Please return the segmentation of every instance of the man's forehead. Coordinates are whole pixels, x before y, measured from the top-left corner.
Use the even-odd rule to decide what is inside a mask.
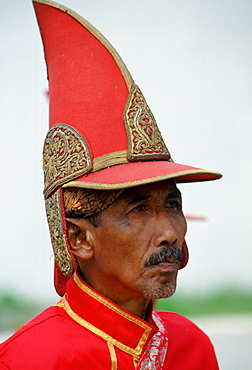
[[[161,192],[164,196],[169,196],[170,193],[174,196],[181,196],[179,189],[178,189],[174,180],[167,180],[165,181],[157,182],[136,187],[125,189],[118,199],[126,198],[129,200],[131,200],[138,197],[146,197],[146,199],[150,197],[157,192]]]

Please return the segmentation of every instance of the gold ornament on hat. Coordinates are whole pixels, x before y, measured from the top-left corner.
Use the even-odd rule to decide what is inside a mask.
[[[59,267],[59,268],[63,275],[68,277],[72,275],[73,271],[73,264],[72,259],[68,251],[68,250],[64,234],[64,230],[63,226],[61,205],[60,198],[60,194],[61,190],[59,189],[45,200],[47,218],[50,232],[51,241],[54,253],[55,259]]]
[[[171,157],[169,152],[163,140],[161,133],[158,128],[157,124],[153,115],[139,87],[135,83],[131,88],[129,96],[124,113],[124,121],[128,137],[128,160],[137,160],[152,159],[156,158],[169,160]]]
[[[85,217],[85,218],[98,213],[104,210],[110,206],[120,196],[124,189],[110,190],[100,190],[79,188],[67,188],[63,190],[64,204],[64,208],[66,217],[72,217],[76,218],[81,217]]]
[[[68,125],[62,123],[54,125],[49,131],[46,137],[44,145],[43,156],[44,179],[45,189],[45,198],[59,186],[80,176],[88,172],[92,167],[89,149],[84,139],[75,129]]]

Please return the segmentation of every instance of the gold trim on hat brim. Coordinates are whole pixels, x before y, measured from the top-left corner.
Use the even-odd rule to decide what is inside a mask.
[[[184,170],[167,173],[168,169],[165,173],[155,176],[151,176],[146,173],[146,176],[141,179],[135,179],[138,177],[133,175],[133,171],[129,180],[115,183],[111,183],[111,177],[109,171],[113,170],[122,172],[124,171],[124,165],[119,165],[111,168],[108,168],[101,170],[103,177],[104,181],[92,181],[93,173],[88,174],[80,178],[75,181],[71,181],[63,185],[62,188],[74,187],[81,188],[104,190],[110,190],[126,188],[138,186],[171,179],[175,179],[177,183],[183,183],[198,182],[216,180],[223,176],[218,172],[199,169],[194,168],[188,166],[188,169]],[[153,161],[147,163],[151,164],[156,164],[157,162]],[[138,165],[145,162],[138,162]],[[167,164],[172,164],[172,163],[167,161]],[[151,174],[151,167],[149,172]],[[133,166],[133,163],[129,164]],[[185,168],[186,166],[180,166]]]
[[[124,78],[126,84],[129,90],[134,82],[132,77],[130,73],[125,64],[118,53],[108,40],[91,24],[86,20],[78,14],[72,10],[56,2],[48,0],[33,0],[34,3],[39,3],[53,7],[62,11],[70,15],[86,28],[92,35],[98,39],[111,54],[116,62]]]

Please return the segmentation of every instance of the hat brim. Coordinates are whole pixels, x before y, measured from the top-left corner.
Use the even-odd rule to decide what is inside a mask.
[[[146,184],[170,179],[174,179],[179,183],[197,182],[215,180],[221,178],[221,174],[217,172],[211,171],[167,161],[143,161],[141,162],[134,162],[112,166],[80,177],[73,181],[67,183],[62,186],[64,188],[72,187],[107,190],[119,189],[138,186]]]

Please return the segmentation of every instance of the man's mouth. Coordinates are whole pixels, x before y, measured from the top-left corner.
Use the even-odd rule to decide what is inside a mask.
[[[184,257],[183,253],[177,245],[174,244],[169,246],[164,247],[159,251],[156,253],[151,255],[146,261],[144,265],[146,267],[157,265],[163,263],[174,263],[178,262],[178,263],[183,261]]]
[[[161,263],[165,262],[169,263],[180,262],[177,260],[179,259],[171,256],[169,257],[164,261],[158,262],[158,264]]]

